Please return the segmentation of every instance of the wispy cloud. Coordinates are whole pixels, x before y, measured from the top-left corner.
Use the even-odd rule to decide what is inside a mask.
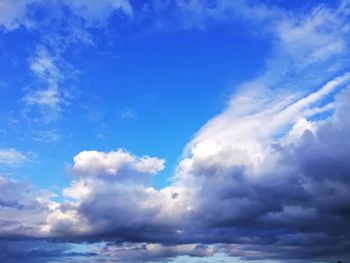
[[[13,0],[15,1],[7,0],[1,0],[0,3],[0,26],[7,31],[12,31],[18,28],[23,25],[27,27],[31,25],[31,23],[27,16],[27,6],[34,2],[34,0],[33,1],[29,0],[28,1],[22,0]]]
[[[15,149],[11,148],[6,148],[8,149],[0,149],[0,164],[2,165],[11,166],[15,166],[20,165],[27,161],[28,159],[25,154]]]
[[[73,15],[83,19],[87,26],[95,27],[105,24],[105,22],[114,12],[119,11],[127,16],[132,16],[133,11],[131,6],[127,0],[111,0],[93,1],[71,0],[73,1],[63,0],[53,1],[49,3],[41,0],[0,0],[0,28],[6,31],[13,31],[19,28],[24,27],[28,29],[35,29],[40,28],[41,25],[35,19],[30,9],[32,7],[45,10],[49,6],[56,6],[56,8],[67,8]],[[66,16],[62,16],[61,19],[66,19]]]
[[[39,142],[52,143],[56,143],[60,141],[62,139],[62,135],[59,130],[55,129],[47,129],[43,130],[37,129],[35,129],[28,134],[28,135],[30,139]]]
[[[120,117],[120,118],[125,119],[131,119],[136,118],[138,114],[137,113],[134,109],[129,107],[126,107],[118,111],[118,113]]]
[[[61,85],[64,80],[64,76],[60,69],[57,67],[58,58],[54,58],[45,48],[39,47],[35,56],[30,61],[30,68],[34,75],[39,81],[39,85],[44,85],[44,88],[35,89],[31,89],[26,95],[23,100],[27,108],[26,111],[35,110],[39,113],[44,120],[49,121],[56,119],[58,114],[62,111],[62,106],[68,103],[63,89]]]
[[[70,100],[73,96],[65,84],[77,75],[78,70],[66,60],[63,54],[72,44],[77,43],[89,45],[93,44],[93,40],[88,30],[92,28],[104,28],[108,23],[108,19],[114,14],[124,15],[126,17],[131,17],[133,13],[132,7],[127,0],[80,1],[82,0],[69,1],[63,0],[54,1],[47,3],[41,0],[16,0],[14,1],[0,0],[0,30],[7,32],[14,31],[23,28],[29,32],[39,32],[44,36],[36,42],[35,53],[29,55],[29,68],[36,78],[33,84],[28,88],[23,100],[26,106],[23,112],[26,118],[32,121],[43,121],[47,123],[52,123],[58,119],[63,111],[65,106],[69,104]],[[43,12],[49,14],[39,19],[36,12]],[[63,27],[67,34],[62,34]]]

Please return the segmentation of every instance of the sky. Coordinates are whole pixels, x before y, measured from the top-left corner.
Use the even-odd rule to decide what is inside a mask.
[[[259,0],[0,0],[0,262],[7,262],[104,262],[214,262],[289,263],[350,261],[350,120],[350,0],[321,1]]]

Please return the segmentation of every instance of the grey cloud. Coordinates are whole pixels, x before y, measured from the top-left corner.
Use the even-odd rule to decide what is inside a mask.
[[[36,190],[35,188],[24,183],[8,179],[4,177],[0,177],[0,190],[1,194],[0,201],[0,237],[2,238],[9,237],[7,238],[33,237],[37,237],[41,236],[41,229],[46,223],[46,217],[50,210],[49,206],[55,203],[49,200],[52,196],[50,192]]]
[[[97,254],[93,252],[81,252],[74,250],[74,244],[70,243],[62,243],[51,241],[30,239],[26,240],[0,240],[0,258],[3,262],[14,263],[19,263],[24,261],[32,263],[63,262],[83,262],[78,259],[85,258],[84,262],[93,262],[89,260],[97,255]]]
[[[350,201],[349,196],[350,189],[348,155],[350,149],[347,143],[350,139],[348,115],[349,111],[349,88],[337,95],[335,115],[331,118],[320,123],[318,130],[314,133],[306,130],[297,143],[283,145],[270,145],[274,158],[279,161],[263,172],[249,173],[241,166],[222,167],[220,158],[217,162],[211,160],[203,159],[193,165],[187,176],[194,177],[199,186],[193,189],[191,204],[193,209],[190,222],[199,222],[197,228],[189,228],[189,235],[196,241],[195,235],[191,232],[195,229],[199,232],[198,239],[205,243],[230,243],[242,245],[236,256],[241,253],[243,258],[249,259],[250,252],[255,251],[254,259],[275,258],[306,258],[317,261],[321,258],[325,259],[330,256],[335,260],[337,256],[349,257],[350,245],[349,241],[350,234],[348,230]],[[217,153],[216,155],[208,158],[217,158]],[[227,155],[232,153],[225,151]],[[225,154],[220,157],[225,158]]]

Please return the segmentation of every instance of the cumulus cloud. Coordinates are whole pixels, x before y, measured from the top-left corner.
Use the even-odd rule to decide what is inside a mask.
[[[349,199],[345,196],[349,189],[348,167],[345,155],[350,151],[344,143],[349,139],[348,121],[345,116],[348,110],[349,74],[342,75],[330,81],[317,90],[314,86],[333,78],[333,74],[343,67],[347,57],[343,58],[342,54],[348,54],[349,44],[344,33],[349,25],[344,21],[347,15],[342,5],[335,16],[328,8],[317,8],[304,22],[295,23],[294,19],[284,21],[291,26],[285,32],[278,27],[274,33],[279,39],[275,44],[276,50],[268,62],[266,73],[256,80],[243,84],[230,101],[226,110],[208,122],[188,145],[185,151],[184,158],[179,165],[175,185],[190,189],[189,198],[191,222],[198,222],[199,229],[206,229],[206,232],[188,230],[193,242],[222,243],[230,244],[226,253],[246,259],[287,258],[300,257],[314,260],[331,256],[348,256],[349,244],[347,231]],[[337,48],[324,48],[335,43],[340,43]],[[322,72],[322,76],[313,78],[317,72]],[[309,44],[305,47],[304,43],[310,40]],[[329,23],[335,26],[329,28]]]
[[[174,193],[172,189],[166,188],[159,191],[150,186],[150,176],[163,169],[164,161],[160,159],[146,156],[142,157],[135,156],[123,150],[106,153],[93,151],[80,152],[74,159],[74,163],[72,167],[72,173],[80,178],[72,182],[71,186],[63,190],[63,194],[66,200],[55,213],[50,216],[49,235],[61,235],[65,233],[74,236],[83,236],[94,239],[105,234],[127,240],[132,239],[142,240],[139,233],[147,239],[158,234],[160,238],[163,231],[171,233],[175,231],[171,226],[173,222],[178,220],[181,213],[181,202],[173,197]],[[176,206],[179,211],[174,211]]]
[[[98,241],[100,237],[135,242],[133,246],[144,246],[143,251],[125,250],[117,246],[105,247],[103,253],[112,253],[117,258],[129,257],[138,263],[138,256],[145,257],[149,255],[156,259],[169,258],[184,254],[195,256],[196,252],[184,249],[194,246],[180,244],[211,244],[208,251],[196,254],[205,256],[221,252],[243,260],[282,259],[335,260],[338,256],[347,257],[349,248],[347,226],[349,218],[349,185],[347,155],[350,150],[344,142],[349,139],[348,105],[350,90],[348,86],[350,76],[346,74],[331,81],[316,91],[286,106],[274,108],[267,107],[264,111],[248,115],[229,115],[226,123],[221,121],[227,112],[210,121],[187,147],[187,156],[180,162],[173,185],[157,191],[143,182],[134,166],[141,158],[137,158],[122,150],[110,153],[82,152],[76,156],[72,169],[81,178],[63,191],[67,201],[60,206],[59,210],[63,217],[51,217],[49,235],[60,235],[79,238],[83,240]],[[332,102],[334,113],[322,120],[312,120],[309,108],[318,107],[318,102],[335,90],[339,91]],[[133,182],[116,179],[126,171],[120,168],[126,164],[136,170],[126,176],[137,176]],[[161,243],[174,244],[175,248],[163,248]],[[151,250],[157,248],[155,254]],[[228,125],[229,119],[233,126]]]
[[[140,158],[133,155],[121,149],[106,153],[102,152],[92,151],[84,151],[80,153],[74,157],[74,164],[72,168],[72,172],[81,176],[101,176],[106,175],[119,177],[123,176],[123,173],[128,173],[129,169],[133,176],[136,173],[154,174],[164,169],[164,160],[160,159],[154,157],[144,156]]]

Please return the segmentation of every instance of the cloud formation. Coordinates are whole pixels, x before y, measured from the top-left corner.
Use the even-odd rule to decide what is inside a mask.
[[[11,149],[0,149],[0,165],[13,166],[19,165],[26,161],[27,159],[27,157],[21,152],[15,149],[9,148]]]
[[[133,12],[131,6],[127,0],[114,0],[90,1],[75,0],[71,1],[65,0],[56,0],[49,3],[41,0],[0,0],[0,28],[6,31],[13,31],[21,27],[31,28],[35,28],[40,26],[35,19],[31,10],[31,8],[44,9],[51,6],[55,6],[61,8],[67,8],[74,15],[80,18],[89,26],[95,27],[98,24],[102,25],[115,11],[120,11],[127,16],[131,16]]]
[[[342,1],[337,8],[321,6],[315,8],[306,17],[304,13],[289,14],[279,8],[262,5],[251,6],[247,2],[215,1],[211,4],[201,1],[177,1],[177,6],[187,17],[190,12],[197,26],[227,21],[233,13],[241,19],[250,19],[253,29],[259,23],[267,23],[265,34],[273,38],[271,57],[267,62],[265,72],[255,80],[242,84],[230,99],[224,111],[206,123],[188,144],[179,163],[170,186],[158,190],[151,186],[151,178],[164,168],[164,160],[147,156],[138,157],[122,149],[110,152],[82,151],[74,157],[70,172],[75,176],[69,187],[63,189],[63,202],[52,202],[52,195],[4,178],[0,178],[0,189],[3,194],[0,205],[2,229],[1,236],[6,238],[19,237],[43,238],[65,242],[86,241],[92,244],[91,256],[102,255],[111,258],[136,262],[170,259],[182,254],[197,256],[209,256],[219,252],[245,260],[304,260],[317,262],[349,257],[350,245],[350,232],[348,228],[350,220],[350,167],[349,162],[350,142],[350,76],[347,72],[349,44],[347,36],[349,29],[349,1]],[[49,82],[49,88],[41,93],[46,99],[42,100],[33,95],[28,102],[56,107],[61,103],[54,92],[61,79],[60,72],[49,56],[36,56],[30,66],[37,76]],[[123,1],[105,1],[106,6],[100,9],[87,2],[74,1],[73,11],[84,9],[83,19],[99,20],[101,16],[108,16],[107,7],[121,8],[130,15],[132,9]],[[14,27],[10,22],[1,22],[10,29]],[[98,247],[100,240],[108,241]],[[98,10],[97,14],[91,15],[92,10]],[[242,9],[241,15],[235,14]]]
[[[82,176],[103,176],[103,175],[119,177],[126,173],[130,172],[134,177],[136,173],[145,174],[155,174],[164,169],[164,160],[152,157],[146,156],[139,158],[121,149],[113,152],[106,153],[94,151],[84,151],[80,153],[74,157],[74,164],[72,170],[73,173]]]
[[[43,235],[41,233],[46,224],[46,217],[50,210],[56,206],[56,203],[50,200],[54,195],[47,191],[40,191],[25,183],[11,180],[1,176],[0,179],[0,189],[1,193],[0,202],[0,236],[2,239],[7,238],[11,239],[16,238],[37,238]]]

